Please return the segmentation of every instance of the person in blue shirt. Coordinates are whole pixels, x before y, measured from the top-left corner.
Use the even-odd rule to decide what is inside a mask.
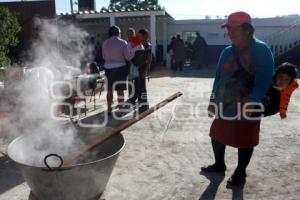
[[[216,76],[214,81],[210,103],[208,107],[208,112],[210,117],[215,117],[210,129],[210,134],[215,160],[215,164],[201,168],[202,172],[225,172],[226,168],[224,157],[226,144],[232,147],[238,148],[238,165],[230,179],[227,182],[227,187],[230,188],[235,185],[245,183],[246,177],[246,168],[250,161],[254,147],[259,143],[260,119],[251,115],[254,113],[253,109],[263,109],[263,106],[257,108],[258,105],[262,105],[261,101],[272,83],[272,79],[274,68],[274,61],[272,53],[269,47],[263,42],[254,37],[254,29],[251,22],[251,18],[249,14],[244,12],[237,12],[230,14],[226,22],[222,24],[222,28],[227,28],[229,38],[232,44],[224,49],[220,56],[216,71]]]

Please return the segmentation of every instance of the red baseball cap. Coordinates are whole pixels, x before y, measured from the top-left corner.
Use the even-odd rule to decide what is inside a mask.
[[[239,26],[244,23],[246,23],[251,24],[251,18],[249,14],[245,12],[241,11],[233,13],[231,13],[228,17],[226,21],[221,25],[221,28],[230,27],[235,27]]]

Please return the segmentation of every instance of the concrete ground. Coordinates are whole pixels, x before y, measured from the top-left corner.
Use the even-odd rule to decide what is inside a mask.
[[[200,174],[200,167],[214,162],[212,150],[208,133],[212,119],[207,117],[206,110],[209,95],[212,85],[214,70],[210,69],[186,69],[182,72],[172,73],[165,69],[156,71],[148,84],[150,104],[154,104],[178,91],[183,92],[183,97],[173,102],[131,127],[122,132],[126,140],[126,147],[120,155],[104,194],[101,199],[110,200],[139,200],[143,199],[152,200],[178,200],[185,199],[189,200],[224,199],[299,199],[300,193],[300,129],[299,120],[300,90],[296,91],[292,98],[289,108],[287,119],[281,121],[278,115],[263,119],[260,134],[260,144],[255,148],[253,156],[248,168],[248,175],[246,184],[242,187],[231,189],[226,189],[226,182],[234,170],[237,163],[237,150],[229,147],[226,150],[226,162],[228,169],[225,176]],[[30,190],[14,164],[6,157],[1,157],[0,162],[0,200],[28,200]],[[105,99],[103,95],[99,101],[101,105],[98,110],[89,114],[93,115],[105,108]]]

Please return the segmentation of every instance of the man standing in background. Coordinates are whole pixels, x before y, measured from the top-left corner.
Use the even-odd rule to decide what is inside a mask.
[[[109,38],[104,41],[102,48],[102,53],[104,61],[105,74],[107,78],[107,111],[110,116],[112,109],[111,105],[113,98],[113,90],[117,91],[118,108],[121,109],[123,108],[124,98],[124,90],[126,90],[126,80],[128,72],[128,68],[125,61],[130,61],[134,56],[134,49],[130,49],[126,41],[120,38],[120,28],[116,26],[112,26],[109,30]]]
[[[207,66],[207,57],[206,59],[207,53],[207,44],[204,38],[197,32],[196,34],[196,38],[193,44],[193,53],[192,60],[194,65],[199,68],[203,67],[203,65]]]
[[[174,64],[172,69],[175,73],[178,69],[181,71],[183,70],[183,68],[185,61],[185,45],[183,40],[182,40],[180,35],[178,34],[176,37],[176,38],[173,43],[172,48],[174,55],[173,53],[174,59]]]

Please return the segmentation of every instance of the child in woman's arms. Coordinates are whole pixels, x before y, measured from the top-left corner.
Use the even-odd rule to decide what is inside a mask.
[[[278,67],[275,72],[273,85],[271,86],[263,99],[264,108],[265,108],[263,115],[268,116],[273,115],[279,112],[281,119],[287,118],[287,114],[286,114],[291,95],[294,91],[294,90],[298,88],[298,84],[296,80],[297,74],[297,70],[296,66],[290,63],[286,62],[285,62]]]

